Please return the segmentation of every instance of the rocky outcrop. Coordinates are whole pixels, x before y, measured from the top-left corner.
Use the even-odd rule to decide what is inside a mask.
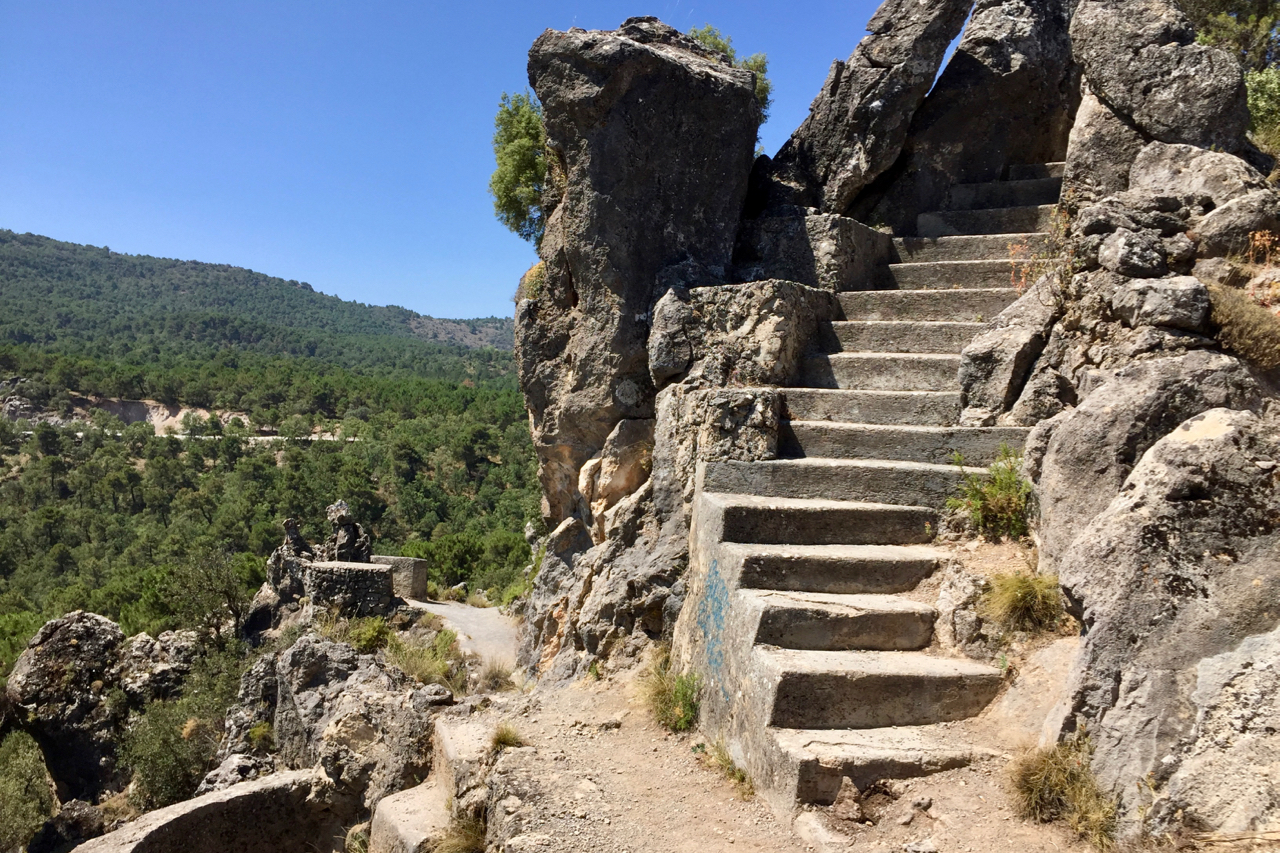
[[[1216,407],[1189,418],[1148,448],[1110,501],[1082,530],[1057,564],[1059,576],[1085,625],[1084,643],[1073,673],[1070,727],[1087,726],[1096,748],[1093,766],[1105,786],[1119,795],[1130,827],[1149,809],[1157,831],[1179,826],[1225,832],[1273,830],[1280,826],[1280,791],[1275,780],[1280,742],[1275,726],[1279,683],[1273,668],[1280,616],[1273,605],[1280,592],[1280,531],[1280,424],[1274,416]],[[1075,492],[1082,500],[1088,483]],[[1046,530],[1059,526],[1050,517]]]
[[[102,811],[92,804],[79,800],[72,800],[62,804],[57,813],[41,827],[26,845],[26,853],[64,853],[82,842],[102,835],[105,828],[105,819]]]
[[[15,663],[6,685],[7,698],[17,712],[17,723],[37,741],[61,800],[78,799],[95,802],[102,794],[119,790],[125,781],[117,772],[116,747],[130,710],[143,708],[150,701],[176,696],[196,654],[196,636],[189,632],[167,632],[154,639],[144,633],[126,640],[118,625],[104,617],[78,610],[44,624]]]
[[[80,853],[139,853],[180,850],[196,853],[224,853],[236,850],[268,850],[279,853],[337,853],[344,848],[345,826],[353,820],[358,810],[338,792],[322,772],[307,770],[279,774],[210,793],[149,813],[122,828],[76,847]]]
[[[776,387],[794,380],[819,321],[835,311],[832,294],[783,280],[670,291],[655,306],[648,350],[653,383],[659,387],[653,419],[622,421],[601,452],[583,466],[578,489],[593,499],[551,533],[526,613],[520,663],[546,676],[568,677],[597,656],[634,653],[651,639],[668,634],[682,601],[681,575],[688,561],[688,524],[698,462],[720,459],[764,459],[776,456],[781,406]],[[642,482],[633,492],[613,485]]]
[[[298,770],[314,767],[322,770],[338,790],[359,800],[369,810],[383,797],[425,778],[430,767],[431,714],[436,707],[453,702],[450,692],[436,685],[422,685],[374,655],[360,655],[350,646],[306,634],[285,651],[260,658],[242,678],[238,704],[227,713],[225,738],[219,754],[221,766],[206,779],[202,791],[212,790],[269,772],[273,768]],[[262,755],[254,736],[255,726],[270,731],[276,750],[272,759]]]
[[[1078,203],[1088,203],[1129,188],[1130,168],[1142,147],[1152,141],[1181,144],[1257,158],[1245,134],[1249,120],[1242,73],[1237,60],[1222,51],[1195,42],[1194,30],[1180,11],[1162,0],[1082,0],[1073,16],[1070,30],[1073,54],[1084,75],[1084,95],[1067,152],[1064,195]]]
[[[530,51],[529,76],[542,107],[559,198],[539,250],[544,262],[539,292],[517,305],[516,338],[520,380],[530,414],[544,497],[544,518],[552,528],[578,510],[580,469],[599,452],[620,421],[654,418],[654,391],[646,358],[650,311],[668,288],[723,283],[727,278],[760,115],[752,73],[731,66],[726,58],[652,18],[632,18],[615,32],[545,31]]]
[[[1039,470],[1040,540],[1042,566],[1051,571],[1070,556],[1081,533],[1121,490],[1140,458],[1158,441],[1189,418],[1217,407],[1240,409],[1260,406],[1263,392],[1244,363],[1226,355],[1204,351],[1140,362],[1120,370],[1085,398],[1079,406],[1059,416],[1046,427],[1051,430],[1042,461],[1034,461]]]
[[[898,0],[886,0],[868,23],[866,36],[846,61],[835,60],[807,118],[767,166],[757,170],[751,206],[760,209],[789,205],[818,209],[822,213],[844,215],[857,195],[895,162],[906,140],[911,119],[929,91],[948,45],[960,31],[972,4],[971,0],[949,0],[925,5]]]
[[[332,529],[331,535],[320,548],[318,558],[323,561],[366,563],[370,562],[372,552],[370,539],[361,526],[353,518],[346,502],[341,500],[326,508],[326,517]],[[291,537],[286,540],[286,545],[292,545],[292,539],[297,530],[289,531],[286,523],[287,534]],[[299,552],[296,556],[302,556],[301,549],[306,543],[302,541],[301,545],[293,545],[295,551]]]
[[[915,235],[917,214],[942,208],[953,185],[1000,180],[1006,166],[1058,161],[1065,149],[1077,98],[1077,85],[1068,32],[1069,3],[1059,0],[979,0],[951,59],[912,120],[901,155],[880,180],[853,203],[851,216],[888,225],[896,234]]]

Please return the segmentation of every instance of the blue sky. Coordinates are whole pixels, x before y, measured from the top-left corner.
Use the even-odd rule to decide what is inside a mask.
[[[761,140],[771,154],[802,120],[833,59],[850,54],[876,5],[868,0],[773,2],[658,0],[648,3],[572,0],[550,3],[472,2],[232,2],[0,0],[0,227],[133,253],[231,264],[310,283],[319,291],[370,304],[396,304],[439,317],[509,316],[516,280],[534,259],[532,248],[496,223],[487,193],[493,116],[501,93],[526,87],[526,50],[544,28],[612,29],[630,15],[655,14],[683,31],[710,22],[732,37],[741,56],[763,50],[769,57],[776,101]]]

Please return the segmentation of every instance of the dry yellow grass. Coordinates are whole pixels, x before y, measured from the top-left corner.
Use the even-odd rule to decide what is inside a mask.
[[[1091,746],[1087,737],[1082,735],[1050,748],[1029,751],[1012,762],[1011,773],[1016,807],[1022,817],[1045,822],[1062,820],[1081,837],[1095,847],[1104,850],[1111,849],[1116,828],[1117,806],[1115,801],[1100,789],[1090,767]]]

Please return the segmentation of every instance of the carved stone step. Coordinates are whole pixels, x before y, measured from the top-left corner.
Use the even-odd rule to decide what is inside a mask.
[[[967,234],[1000,234],[1050,231],[1055,205],[1000,208],[981,210],[939,211],[920,214],[917,218],[917,232],[920,237],[936,237]]]
[[[903,290],[946,290],[958,288],[972,289],[1014,287],[1024,278],[1034,274],[1028,264],[1005,259],[1001,260],[972,260],[890,264],[887,269],[887,279],[897,288]]]
[[[784,413],[792,420],[819,421],[842,421],[872,424],[950,425],[956,422],[960,412],[959,392],[895,391],[852,391],[833,389],[783,388]]]
[[[1066,162],[1056,162],[1037,164],[1010,165],[1006,167],[1005,176],[1006,180],[1026,180],[1053,177],[1063,178]]]
[[[986,326],[982,323],[959,323],[916,321],[838,321],[824,327],[821,342],[829,352],[850,351],[884,351],[935,354],[959,353],[969,341]]]
[[[855,390],[914,391],[943,391],[956,389],[958,385],[957,373],[960,365],[960,356],[947,354],[920,354],[872,352],[846,352],[811,357],[804,362],[802,372],[802,383],[809,387]]]
[[[819,457],[824,458],[902,460],[933,463],[949,463],[958,451],[967,465],[984,466],[994,461],[1004,444],[1016,450],[1021,448],[1030,429],[1017,427],[975,428],[869,424],[826,421],[793,421],[783,423],[780,433],[780,452],[787,456]]]
[[[971,744],[960,724],[944,723],[926,726],[843,730],[774,728],[766,732],[771,737],[757,782],[783,808],[793,808],[796,803],[812,803],[826,805],[833,803],[845,776],[863,791],[875,781],[916,778],[964,766],[994,753]]]
[[[902,263],[979,260],[996,260],[1030,256],[1047,250],[1049,238],[1047,233],[1025,233],[947,236],[929,239],[921,237],[894,238],[895,261]]]
[[[719,537],[720,541],[774,545],[906,545],[925,544],[931,541],[937,521],[937,510],[922,506],[900,506],[853,501],[794,499],[736,494],[712,494],[704,492],[708,509],[714,511],[718,517],[704,520],[709,535]]]
[[[754,651],[761,677],[773,685],[774,696],[768,725],[781,728],[836,728],[861,729],[894,726],[916,726],[968,718],[980,712],[999,691],[1002,679],[997,669],[962,659],[944,659],[917,652],[822,651],[786,649],[758,646]]]
[[[755,643],[794,649],[907,651],[925,648],[931,642],[936,611],[929,606],[893,595],[861,595],[753,590],[743,590],[738,593],[742,607],[757,619]]]
[[[926,546],[866,545],[791,545],[725,544],[721,548],[741,563],[739,585],[744,588],[854,594],[891,594],[909,591],[935,570],[945,553]]]
[[[751,462],[735,461],[708,462],[705,467],[703,488],[713,492],[785,498],[848,501],[865,501],[878,504],[940,507],[954,494],[966,474],[981,476],[986,472],[979,468],[962,469],[955,465],[873,459],[802,458]]]
[[[1063,180],[1059,177],[1039,178],[956,185],[952,187],[944,207],[949,210],[967,210],[1057,204]]]
[[[982,322],[990,321],[1019,297],[1017,291],[1010,287],[928,291],[922,290],[885,290],[838,293],[838,300],[846,320],[896,320]]]

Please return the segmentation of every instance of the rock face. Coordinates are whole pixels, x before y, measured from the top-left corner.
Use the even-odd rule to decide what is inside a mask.
[[[131,708],[140,709],[150,701],[174,696],[190,668],[196,650],[195,635],[189,632],[165,633],[156,640],[142,633],[126,641],[118,625],[99,615],[76,611],[44,624],[17,660],[6,686],[6,696],[15,709],[18,724],[37,740],[61,800],[78,799],[94,802],[104,793],[118,791],[123,783],[116,770],[116,746]]]
[[[958,47],[912,120],[900,157],[878,182],[852,204],[852,215],[867,221],[883,221],[897,234],[915,235],[917,214],[942,208],[953,185],[998,180],[1007,166],[1058,161],[1064,153],[1078,96],[1068,31],[1069,4],[1063,0],[978,0]]]
[[[835,310],[832,294],[788,281],[670,290],[655,306],[648,350],[653,383],[660,386],[654,419],[622,421],[601,452],[582,467],[580,494],[593,496],[551,534],[526,614],[520,664],[553,677],[570,677],[589,659],[618,652],[629,653],[669,631],[683,597],[679,579],[688,561],[688,526],[697,462],[714,459],[762,459],[775,457],[781,406],[776,387],[793,381],[819,321]],[[627,495],[614,482],[642,483]]]
[[[1142,455],[1180,423],[1211,408],[1225,407],[1240,409],[1261,405],[1262,393],[1246,366],[1238,360],[1218,353],[1195,352],[1180,356],[1144,361],[1123,369],[1086,397],[1079,406],[1062,415],[1053,425],[1038,482],[1042,565],[1052,572],[1070,554],[1083,530],[1119,493]]]
[[[341,500],[326,508],[326,517],[332,528],[332,534],[321,547],[319,557],[321,561],[366,563],[370,562],[372,551],[369,538],[361,526],[352,518],[347,504]],[[291,538],[286,540],[286,544],[290,544],[297,530],[290,531],[285,527]]]
[[[1059,578],[1080,610],[1087,633],[1071,681],[1073,725],[1087,725],[1096,747],[1093,767],[1104,784],[1121,795],[1126,818],[1133,822],[1147,803],[1140,782],[1149,777],[1157,793],[1152,813],[1157,831],[1176,823],[1226,832],[1275,829],[1280,823],[1280,788],[1273,776],[1280,760],[1280,737],[1275,726],[1280,684],[1274,669],[1280,615],[1273,604],[1280,593],[1280,530],[1280,423],[1272,416],[1216,407],[1187,419],[1148,449],[1128,475],[1117,495],[1080,533],[1073,548],[1058,562]]]
[[[334,785],[370,808],[382,797],[424,779],[430,768],[431,711],[453,699],[443,687],[421,685],[373,655],[358,655],[352,647],[305,634],[288,650],[261,658],[242,678],[238,705],[228,712],[225,740],[218,757],[223,764],[207,778],[201,791],[215,789],[262,773],[266,769],[244,759],[257,752],[251,733],[255,725],[269,725],[277,750],[273,761],[283,769],[321,768]]]
[[[761,208],[788,205],[816,208],[823,213],[844,214],[859,193],[894,163],[906,140],[909,123],[931,86],[946,49],[960,31],[971,6],[971,0],[946,0],[925,5],[898,0],[886,0],[867,25],[868,33],[847,61],[835,61],[804,122],[778,153],[753,190],[753,205]]]
[[[323,774],[316,771],[299,771],[279,774],[210,793],[147,814],[120,829],[76,847],[80,853],[139,853],[180,850],[196,853],[224,853],[239,850],[269,850],[275,853],[336,853],[343,849],[344,828],[357,814],[351,803],[345,801]]]
[[[1206,149],[1215,148],[1233,153],[1241,151],[1249,121],[1242,73],[1238,62],[1223,51],[1196,43],[1194,30],[1176,7],[1161,0],[1081,0],[1071,21],[1070,34],[1074,53],[1095,96],[1117,114],[1129,120],[1146,139],[1169,143],[1185,143]]]
[[[553,528],[577,509],[579,473],[621,420],[652,419],[654,394],[646,358],[650,310],[667,289],[725,282],[747,184],[759,115],[752,73],[732,67],[725,58],[652,18],[632,18],[615,32],[545,31],[530,50],[529,79],[541,102],[560,198],[539,249],[544,262],[540,292],[517,306],[516,345],[521,384],[530,413],[545,500],[544,517]]]

